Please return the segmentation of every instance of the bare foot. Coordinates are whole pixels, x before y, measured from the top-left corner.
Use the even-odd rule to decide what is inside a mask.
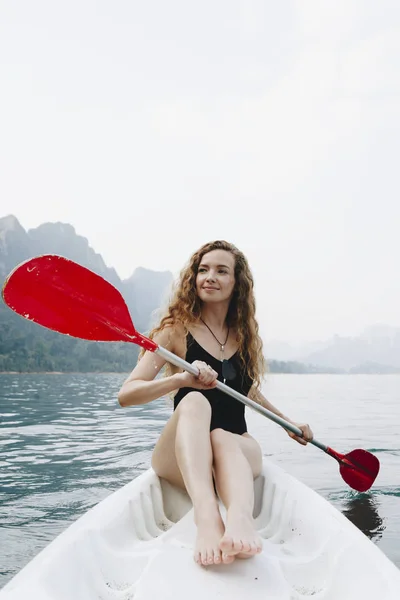
[[[235,556],[227,555],[223,556],[220,547],[220,540],[224,533],[224,524],[217,508],[216,515],[206,515],[196,518],[197,530],[197,535],[194,556],[194,560],[199,564],[204,566],[223,563],[226,564],[233,562]]]
[[[248,558],[261,552],[262,548],[262,541],[255,528],[253,518],[245,514],[241,513],[234,514],[228,510],[227,521],[225,532],[219,544],[222,556],[242,558]]]

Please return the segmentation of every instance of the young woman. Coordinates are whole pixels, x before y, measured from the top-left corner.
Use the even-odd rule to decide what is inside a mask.
[[[232,562],[236,557],[245,558],[261,552],[262,543],[253,522],[254,487],[253,480],[261,473],[262,455],[259,443],[246,432],[245,405],[214,388],[218,379],[299,427],[303,433],[303,438],[287,432],[302,445],[313,437],[310,427],[290,420],[277,410],[261,393],[259,388],[264,370],[264,362],[256,318],[252,276],[246,258],[235,246],[224,241],[216,241],[207,244],[194,253],[181,276],[166,315],[150,335],[156,342],[197,367],[200,373],[197,377],[166,364],[167,376],[154,380],[166,361],[150,352],[145,352],[119,392],[118,399],[121,406],[140,405],[174,392],[174,411],[156,444],[152,457],[152,466],[157,475],[186,490],[192,500],[197,533],[194,557],[199,564],[206,565]],[[222,521],[214,488],[226,508],[226,523]]]

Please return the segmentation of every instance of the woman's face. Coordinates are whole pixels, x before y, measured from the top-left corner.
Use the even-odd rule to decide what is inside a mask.
[[[235,286],[235,259],[231,252],[217,249],[209,252],[202,257],[198,269],[196,280],[196,290],[199,297],[203,302],[218,302],[230,300]]]

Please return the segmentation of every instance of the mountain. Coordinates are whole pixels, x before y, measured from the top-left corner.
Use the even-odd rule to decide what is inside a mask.
[[[48,253],[62,255],[77,262],[99,274],[120,290],[127,304],[136,328],[145,334],[154,322],[158,309],[163,305],[172,283],[172,274],[168,272],[155,272],[139,266],[128,279],[121,280],[115,269],[108,267],[100,254],[95,252],[85,237],[80,236],[70,224],[59,223],[45,223],[36,228],[25,231],[15,216],[10,215],[0,219],[0,284],[17,265],[31,257]],[[112,371],[125,372],[131,370],[137,360],[138,348],[130,344],[115,344],[88,342],[56,334],[21,318],[0,302],[0,371]],[[284,342],[266,342],[265,349],[271,372],[316,373],[346,372],[355,373],[387,373],[400,372],[400,328],[380,325],[368,328],[361,335],[354,337],[335,336],[329,340],[312,342],[294,347]]]
[[[131,310],[131,314],[138,331],[144,332],[153,325],[156,318],[156,313],[165,303],[167,299],[167,295],[171,288],[172,276],[170,272],[157,272],[151,271],[142,267],[138,267],[134,272],[131,277],[123,282],[123,294],[126,301]]]
[[[0,219],[0,283],[2,284],[6,276],[20,263],[34,256],[50,253],[64,256],[96,272],[120,290],[127,304],[136,328],[143,333],[149,329],[154,311],[160,306],[172,282],[172,274],[168,272],[156,272],[141,268],[136,269],[128,280],[121,280],[115,269],[108,267],[101,256],[91,248],[87,239],[77,234],[71,224],[57,223],[45,223],[36,228],[25,231],[15,216],[10,215]],[[82,341],[57,334],[25,320],[14,313],[1,301],[0,306],[0,371],[73,371],[130,371],[136,361],[138,348],[130,344],[108,344]]]
[[[272,357],[276,360],[281,361],[293,361],[300,360],[300,357],[306,357],[312,353],[317,351],[326,347],[326,341],[313,341],[294,345],[284,341],[274,340],[270,340],[265,343],[265,346],[267,356]]]
[[[330,366],[358,372],[363,369],[364,364],[370,373],[373,364],[376,372],[400,371],[400,328],[377,325],[368,328],[358,336],[352,337],[335,336],[320,350],[313,352],[302,358],[319,366]]]
[[[266,344],[268,355],[280,360],[298,361],[304,363],[311,364],[318,368],[329,368],[344,372],[359,373],[395,373],[400,372],[400,328],[386,325],[375,325],[365,329],[359,336],[348,337],[337,335],[330,339],[297,346],[275,341]]]

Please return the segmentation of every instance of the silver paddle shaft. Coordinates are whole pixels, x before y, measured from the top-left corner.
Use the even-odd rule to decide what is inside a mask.
[[[302,431],[297,427],[244,395],[228,386],[220,381],[217,382],[216,388],[227,394],[271,420],[300,437],[304,437]],[[154,352],[159,355],[167,361],[195,376],[199,376],[199,370],[191,364],[182,359],[164,348],[160,346]],[[314,439],[309,442],[327,453],[327,446]]]

